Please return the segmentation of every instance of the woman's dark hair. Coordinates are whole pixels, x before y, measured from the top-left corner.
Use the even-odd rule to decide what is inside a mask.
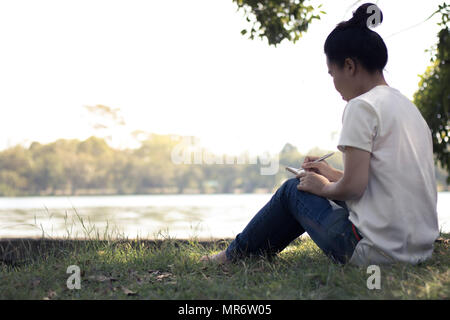
[[[374,11],[369,9],[369,13],[367,13],[369,7],[377,5],[370,3],[365,3],[358,8],[353,14],[353,16],[350,20],[339,23],[335,28],[328,36],[324,45],[324,51],[329,61],[336,64],[341,68],[344,66],[344,62],[347,57],[357,61],[367,70],[371,73],[377,71],[382,71],[386,65],[388,57],[387,48],[383,40],[379,34],[369,29],[368,24],[375,21],[373,18]],[[379,24],[383,19],[383,15],[378,8],[379,16]]]

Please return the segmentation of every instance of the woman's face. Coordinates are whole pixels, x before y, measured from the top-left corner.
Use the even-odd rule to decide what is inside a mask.
[[[354,65],[352,65],[353,61],[350,59],[346,59],[346,62],[344,63],[344,67],[341,68],[334,63],[330,62],[328,57],[326,61],[328,68],[328,73],[332,76],[335,88],[341,95],[343,100],[348,101],[354,97],[352,92],[353,90],[353,85],[354,77],[351,76],[354,74]]]

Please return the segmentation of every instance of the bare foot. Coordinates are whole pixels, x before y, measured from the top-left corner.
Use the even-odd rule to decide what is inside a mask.
[[[230,261],[226,258],[225,250],[214,255],[208,256],[204,256],[199,260],[202,262],[207,262],[211,261],[212,262],[216,262],[221,264],[229,262]]]

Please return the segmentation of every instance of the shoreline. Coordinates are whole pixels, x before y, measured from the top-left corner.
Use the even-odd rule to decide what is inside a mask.
[[[181,239],[118,239],[95,239],[77,238],[73,239],[57,238],[27,237],[25,238],[0,238],[0,263],[13,264],[17,264],[29,262],[47,252],[56,253],[65,249],[74,249],[78,247],[85,246],[90,243],[103,244],[113,243],[114,244],[121,244],[128,243],[132,247],[143,246],[160,248],[162,244],[169,241],[176,246],[189,244],[193,242],[205,248],[210,248],[231,241],[231,238],[203,238]]]

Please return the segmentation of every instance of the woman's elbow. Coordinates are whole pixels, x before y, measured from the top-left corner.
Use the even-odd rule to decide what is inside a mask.
[[[352,192],[348,193],[348,197],[347,195],[348,200],[357,200],[361,198],[364,193],[365,192],[360,193],[362,192],[354,193],[356,192],[350,193]]]
[[[362,184],[351,187],[349,191],[348,192],[349,200],[357,200],[361,198],[365,192],[367,186],[367,182],[366,184]]]

